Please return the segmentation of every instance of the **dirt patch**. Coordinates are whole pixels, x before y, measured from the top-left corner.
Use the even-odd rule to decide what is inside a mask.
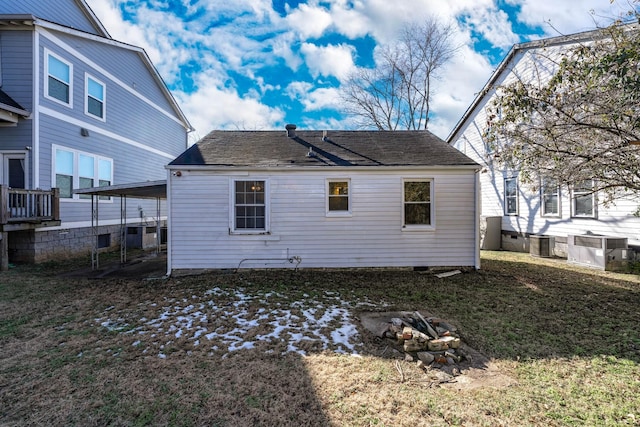
[[[126,262],[111,259],[103,260],[99,260],[98,268],[93,268],[89,261],[86,266],[62,273],[61,276],[66,277],[98,279],[111,278],[146,279],[151,279],[162,278],[166,275],[167,269],[167,254],[163,252],[162,253],[150,252],[143,252],[129,257]]]
[[[503,388],[517,384],[514,378],[505,373],[489,358],[480,352],[463,343],[459,349],[464,358],[453,366],[444,366],[436,368],[428,367],[425,371],[425,375],[433,379],[433,382],[460,390],[469,390],[484,387]],[[404,311],[395,311],[391,312],[364,312],[357,314],[361,324],[366,333],[365,340],[369,341],[370,350],[378,357],[390,357],[407,360],[412,356],[405,352],[402,346],[394,340],[382,337],[382,333],[386,330],[392,318],[405,318],[411,313]],[[421,310],[422,315],[427,318],[433,316]]]

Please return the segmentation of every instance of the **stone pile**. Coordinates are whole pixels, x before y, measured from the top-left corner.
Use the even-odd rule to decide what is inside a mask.
[[[461,348],[461,341],[455,327],[440,319],[432,317],[425,318],[417,311],[413,313],[407,313],[402,317],[393,317],[381,332],[382,337],[394,340],[404,350],[406,357],[410,360],[418,359],[418,363],[425,367],[440,367],[447,366],[452,367],[458,364],[466,357]]]

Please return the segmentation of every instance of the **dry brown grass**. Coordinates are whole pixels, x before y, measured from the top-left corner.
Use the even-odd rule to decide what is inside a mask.
[[[60,276],[55,269],[18,268],[0,275],[0,425],[61,425],[289,426],[384,426],[638,425],[640,421],[640,311],[640,284],[636,276],[610,274],[572,267],[556,261],[537,260],[521,254],[483,253],[483,270],[440,279],[429,273],[392,270],[358,271],[243,272],[236,274],[212,274],[155,281],[127,278],[93,280]],[[424,310],[456,324],[467,343],[488,357],[480,369],[468,369],[452,383],[440,383],[436,371],[426,372],[393,351],[389,344],[360,329],[359,357],[339,353],[312,342],[306,346],[307,356],[286,352],[286,342],[261,342],[253,349],[230,352],[210,341],[197,346],[186,335],[171,340],[162,335],[138,334],[148,321],[176,302],[204,298],[213,287],[230,292],[214,297],[216,307],[233,307],[232,291],[241,288],[246,295],[260,296],[247,302],[249,317],[263,309],[276,311],[304,300],[326,308],[338,298],[349,303],[355,316],[362,310]],[[107,318],[113,323],[111,330],[100,325]]]

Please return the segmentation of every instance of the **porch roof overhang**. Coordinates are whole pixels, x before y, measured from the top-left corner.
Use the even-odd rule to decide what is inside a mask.
[[[18,122],[20,116],[25,118],[29,117],[31,113],[25,109],[8,95],[0,89],[0,126],[12,125],[16,125]]]
[[[145,198],[152,199],[166,199],[166,180],[158,180],[156,181],[150,181],[98,187],[94,187],[85,189],[80,189],[74,190],[74,194],[81,194],[101,196],[120,197]]]
[[[150,181],[81,189],[74,190],[74,194],[79,194],[90,195],[92,200],[92,211],[91,226],[94,233],[97,237],[99,220],[98,207],[99,203],[96,197],[104,196],[115,197],[119,197],[121,205],[121,216],[120,220],[121,236],[124,236],[124,230],[126,226],[126,204],[127,198],[155,199],[157,204],[156,229],[156,252],[159,253],[161,244],[160,221],[160,200],[167,198],[166,184],[166,180],[158,180],[156,181]],[[92,251],[92,268],[97,269],[99,265],[99,255],[98,240],[96,237]],[[126,262],[127,256],[127,244],[126,239],[121,238],[120,243],[121,263]]]

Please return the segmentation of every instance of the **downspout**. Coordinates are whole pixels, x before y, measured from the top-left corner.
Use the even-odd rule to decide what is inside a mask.
[[[33,189],[40,188],[40,144],[40,97],[39,93],[40,87],[40,43],[39,30],[36,25],[33,32],[33,83],[32,81],[33,89],[32,124],[31,128],[32,132],[32,169],[33,179],[31,183]],[[50,182],[49,188],[54,188],[54,183]],[[52,159],[56,153],[51,153]]]
[[[481,268],[480,253],[480,205],[481,201],[480,194],[480,175],[479,177],[480,170],[476,168],[474,175],[475,208],[474,207],[475,216],[474,214],[475,220],[475,269],[478,270]]]
[[[172,214],[171,193],[171,181],[172,175],[171,170],[167,169],[166,189],[167,211],[167,241],[166,245],[167,255],[167,270],[165,278],[169,278],[171,276],[172,268],[172,224],[171,224],[173,216]]]

